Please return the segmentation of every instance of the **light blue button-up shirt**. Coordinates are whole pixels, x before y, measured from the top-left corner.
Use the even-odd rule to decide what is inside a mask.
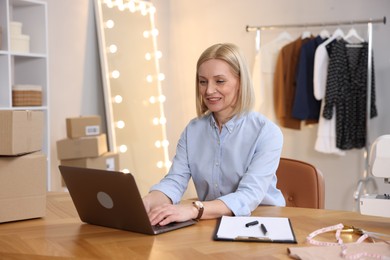
[[[251,112],[240,117],[235,117],[226,123],[220,133],[212,114],[191,120],[183,132],[178,143],[176,154],[173,160],[173,164],[168,173],[159,183],[153,186],[150,190],[159,190],[168,196],[174,204],[179,203],[188,185],[189,179],[193,179],[199,200],[206,201],[218,199],[224,202],[235,216],[248,216],[259,204],[285,206],[285,201],[281,192],[276,187],[277,180],[275,173],[278,166],[283,144],[283,136],[278,126],[257,112]]]

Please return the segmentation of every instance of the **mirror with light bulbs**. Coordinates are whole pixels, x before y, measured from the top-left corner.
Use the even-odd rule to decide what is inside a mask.
[[[119,153],[121,171],[133,173],[142,195],[146,194],[151,186],[159,181],[166,173],[170,165],[168,151],[168,142],[166,136],[166,122],[163,105],[165,98],[162,92],[162,82],[165,75],[160,71],[159,60],[163,54],[157,49],[157,41],[158,31],[155,27],[154,20],[155,7],[149,2],[133,0],[95,0],[96,16],[104,92],[107,127],[108,146],[110,151]]]

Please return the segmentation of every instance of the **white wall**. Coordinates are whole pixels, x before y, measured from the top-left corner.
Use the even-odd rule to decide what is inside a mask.
[[[234,42],[242,48],[250,64],[253,64],[255,52],[254,33],[245,32],[245,25],[255,25],[356,20],[372,18],[390,17],[390,1],[384,0],[367,1],[363,0],[328,1],[288,0],[273,1],[267,0],[152,0],[157,7],[156,22],[160,32],[159,45],[163,53],[162,70],[167,76],[163,86],[167,101],[165,105],[168,124],[168,137],[171,144],[170,150],[172,158],[181,131],[190,119],[195,116],[194,88],[195,64],[200,53],[209,45],[219,42]],[[60,185],[56,158],[55,141],[65,137],[65,118],[82,114],[99,114],[104,116],[99,63],[94,23],[92,0],[69,0],[65,1],[47,0],[49,15],[49,41],[51,132],[51,147],[53,183],[53,189],[59,189]],[[322,170],[326,181],[326,209],[354,209],[353,193],[364,168],[362,150],[351,151],[344,157],[320,154],[313,149],[316,132],[316,127],[299,131],[283,129],[285,140],[283,156],[300,159],[313,163]],[[376,71],[378,118],[372,120],[370,134],[372,139],[381,134],[390,133],[390,121],[386,114],[390,109],[390,86],[390,52],[385,48],[390,40],[390,25],[374,25],[374,51]],[[359,32],[364,32],[366,27],[358,26]],[[289,30],[297,35],[301,30]]]
[[[49,97],[50,121],[51,162],[52,190],[57,190],[61,189],[61,180],[58,168],[59,162],[57,158],[56,141],[61,139],[66,138],[66,132],[65,119],[69,117],[76,117],[82,115],[87,115],[100,114],[105,121],[99,58],[98,53],[93,6],[92,0],[69,0],[65,1],[51,0],[47,0],[48,6],[48,25],[49,47],[49,76],[50,98]]]

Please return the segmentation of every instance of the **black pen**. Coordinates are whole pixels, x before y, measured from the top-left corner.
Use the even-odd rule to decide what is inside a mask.
[[[268,234],[267,233],[267,230],[264,224],[261,224],[260,227],[264,235]]]
[[[256,221],[251,221],[253,222],[246,223],[245,226],[248,227],[256,225],[260,222]]]

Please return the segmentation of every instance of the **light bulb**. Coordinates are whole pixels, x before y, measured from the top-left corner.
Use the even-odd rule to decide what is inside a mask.
[[[155,142],[155,146],[158,148],[160,148],[162,145],[161,140],[160,142],[159,140]]]
[[[158,125],[159,123],[159,119],[157,118],[153,118],[153,123],[154,125]]]
[[[122,96],[118,95],[117,94],[114,98],[114,102],[118,104],[122,102],[123,100]]]
[[[150,53],[146,53],[145,56],[146,61],[147,60],[151,60],[152,56]]]
[[[146,78],[147,82],[151,83],[152,81],[153,83],[153,76],[152,75],[148,75]]]
[[[113,20],[109,20],[107,21],[106,22],[106,28],[112,29],[113,28],[115,24]]]
[[[126,145],[122,145],[119,147],[119,151],[122,153],[125,153],[127,150],[128,149]]]
[[[163,81],[165,79],[165,75],[163,73],[159,73],[158,78],[159,81]]]
[[[122,129],[126,126],[125,125],[124,121],[120,120],[119,121],[118,120],[116,124],[117,128]]]
[[[166,124],[166,118],[165,117],[161,117],[159,121],[160,124],[162,125]]]
[[[130,173],[129,169],[125,168],[126,169],[123,169],[120,171],[126,174]]]
[[[162,167],[163,169],[164,163],[162,161],[158,161],[157,163],[157,167],[161,169]]]
[[[149,8],[149,12],[150,14],[154,14],[156,12],[156,8],[153,6]]]
[[[123,11],[124,11],[125,7],[122,0],[117,0],[117,2],[118,10]]]
[[[133,13],[137,10],[136,9],[134,1],[130,1],[128,5],[129,11]]]
[[[152,96],[149,98],[149,102],[152,104],[156,103],[156,97]]]
[[[168,168],[170,168],[172,164],[172,162],[170,161],[166,161],[165,163],[165,167]]]
[[[169,145],[169,141],[167,140],[163,140],[161,143],[162,146],[164,147],[168,147]]]
[[[157,35],[158,37],[159,32],[157,28],[153,28],[151,31],[151,35],[156,37]]]
[[[158,99],[160,103],[164,103],[166,101],[166,97],[164,95],[160,95],[158,98]]]
[[[150,34],[150,31],[144,31],[143,34],[144,38],[149,38]]]
[[[109,51],[112,53],[116,53],[117,51],[117,46],[115,44],[111,44],[109,47]]]
[[[112,1],[105,1],[108,8],[112,8],[114,5]]]
[[[120,74],[120,72],[116,70],[114,70],[111,75],[112,75],[112,77],[116,79],[119,78]]]
[[[147,12],[146,6],[144,2],[140,2],[139,4],[139,8],[140,10],[142,15],[144,16],[148,13]]]

